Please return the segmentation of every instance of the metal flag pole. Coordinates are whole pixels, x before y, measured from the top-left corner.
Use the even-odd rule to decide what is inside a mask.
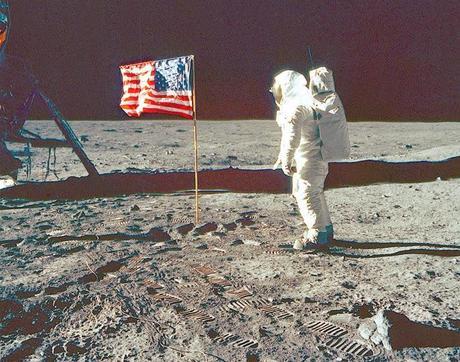
[[[199,224],[199,195],[198,191],[199,187],[198,180],[198,138],[197,125],[196,106],[196,102],[195,79],[195,62],[194,55],[192,55],[192,86],[193,108],[193,119],[194,125],[193,123],[194,135],[194,161],[195,183],[195,224]]]

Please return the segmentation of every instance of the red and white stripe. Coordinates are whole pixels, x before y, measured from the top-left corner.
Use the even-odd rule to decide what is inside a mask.
[[[154,80],[155,74],[155,61],[122,66],[120,68],[123,79],[123,95],[121,99],[120,106],[130,117],[138,117],[143,113],[158,113],[175,115],[189,119],[193,119],[193,99],[191,91],[170,91],[160,92],[155,90],[155,84]]]

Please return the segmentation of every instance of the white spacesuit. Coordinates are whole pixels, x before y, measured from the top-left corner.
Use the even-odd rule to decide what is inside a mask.
[[[329,243],[327,230],[333,231],[324,194],[324,181],[328,172],[328,164],[323,159],[321,153],[321,141],[318,120],[314,108],[316,102],[307,86],[307,81],[303,75],[294,71],[286,70],[276,76],[271,90],[279,109],[276,120],[282,131],[282,135],[279,159],[284,173],[289,176],[295,175],[294,184],[294,192],[300,212],[307,227],[302,239],[294,242],[294,248],[302,249],[309,244],[317,246]]]

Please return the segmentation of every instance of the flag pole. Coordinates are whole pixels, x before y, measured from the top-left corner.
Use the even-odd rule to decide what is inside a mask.
[[[192,57],[192,83],[193,91],[192,89],[193,105],[193,119],[194,125],[193,123],[194,135],[194,162],[195,184],[195,224],[199,224],[199,195],[198,191],[199,187],[198,180],[198,140],[197,127],[196,104],[195,78],[195,59],[193,54]]]

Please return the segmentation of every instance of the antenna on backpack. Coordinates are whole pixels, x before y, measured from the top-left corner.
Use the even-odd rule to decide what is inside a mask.
[[[314,66],[312,54],[311,47],[308,47],[307,50],[307,64],[306,71],[307,69],[307,74],[310,72],[308,71],[314,68]]]

